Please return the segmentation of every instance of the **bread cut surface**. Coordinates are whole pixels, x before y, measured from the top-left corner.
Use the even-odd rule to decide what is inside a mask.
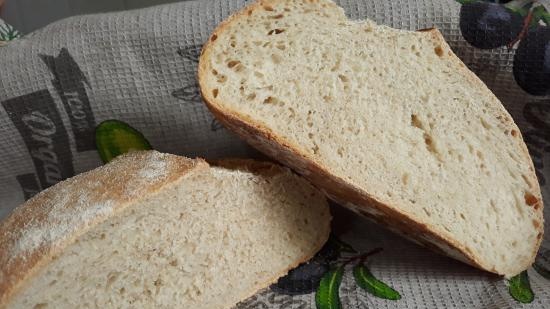
[[[222,162],[222,167],[210,167],[206,162],[151,151],[134,153],[115,159],[112,163],[54,186],[18,208],[0,225],[0,308],[229,308],[258,290],[267,286],[295,266],[313,256],[327,239],[330,227],[330,215],[325,197],[306,181],[285,169],[272,164],[241,160]]]
[[[329,0],[273,0],[254,3],[230,18],[216,29],[203,49],[199,66],[199,82],[205,102],[220,121],[254,146],[298,171],[338,200],[348,203],[350,207],[439,251],[488,271],[508,276],[514,275],[527,268],[533,262],[543,234],[542,202],[540,190],[527,149],[518,128],[496,97],[453,53],[437,30],[411,32],[378,25],[371,21],[350,21],[341,9]]]

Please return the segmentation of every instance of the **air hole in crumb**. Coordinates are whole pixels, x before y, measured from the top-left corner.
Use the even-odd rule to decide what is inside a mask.
[[[235,41],[231,41],[230,44],[231,47],[235,48],[236,46],[236,42]]]
[[[402,182],[404,185],[408,185],[409,179],[409,175],[408,173],[404,173],[401,178]]]
[[[276,49],[277,48],[281,50],[285,50],[286,48],[286,46],[284,45],[276,45]]]
[[[513,137],[517,137],[518,135],[518,134],[517,130],[513,129],[512,129],[510,133]]]
[[[425,213],[428,217],[431,217],[431,212],[429,211],[424,207],[422,208]]]
[[[480,117],[480,121],[483,127],[483,128],[488,130],[492,129],[492,127],[488,122],[487,123],[485,119],[481,118]]]
[[[537,220],[533,219],[532,222],[532,223],[535,228],[539,228],[540,224],[541,223]]]
[[[125,292],[125,288],[123,287],[119,289],[119,293],[122,294],[126,293]]]
[[[463,213],[460,213],[460,217],[464,220],[466,220],[466,219]]]
[[[338,153],[339,157],[343,158],[343,154],[344,152],[343,148],[339,147],[337,150],[337,155]]]
[[[424,128],[422,123],[416,114],[411,114],[411,125],[415,127],[423,130]]]
[[[424,136],[424,140],[427,147],[430,152],[436,153],[436,152],[432,137],[429,134],[425,133]]]
[[[284,15],[282,14],[277,14],[279,15],[271,16],[270,17],[270,18],[275,19],[280,19],[284,17]]]
[[[223,75],[218,75],[217,80],[218,83],[225,83],[227,80],[227,76]]]
[[[218,75],[218,72],[214,69],[213,68],[212,73],[215,77],[216,76]]]
[[[282,29],[273,29],[271,30],[266,34],[270,35],[283,33],[286,30]]]
[[[271,96],[269,96],[263,100],[263,103],[266,104],[275,104],[279,101],[277,99]]]
[[[492,200],[490,200],[490,209],[495,213],[499,213],[498,209],[494,201]]]
[[[276,54],[272,54],[271,57],[272,61],[276,64],[278,64],[282,62],[282,57]]]
[[[338,77],[341,81],[345,83],[348,82],[349,82],[349,78],[347,76],[340,74],[339,73]]]
[[[219,91],[216,87],[216,89],[213,89],[212,93],[214,98],[216,98],[218,95]]]
[[[538,203],[538,199],[533,194],[529,192],[525,192],[524,195],[525,203],[530,206],[533,206],[537,204]]]
[[[47,308],[48,304],[49,303],[40,303],[35,305],[34,304],[33,309],[42,309]]]
[[[434,48],[434,50],[435,54],[439,57],[442,57],[444,53],[444,52],[441,46],[438,46]]]
[[[155,284],[153,285],[157,287],[162,285],[162,280],[159,278],[153,282]]]
[[[252,93],[250,94],[245,98],[248,100],[254,100],[256,97],[256,93]]]
[[[240,61],[232,60],[233,61],[229,61],[227,64],[228,67],[231,68],[232,68],[237,65],[240,64]]]
[[[211,36],[211,40],[212,42],[216,40],[217,39],[217,35],[215,34]]]
[[[318,145],[314,145],[314,147],[312,149],[313,153],[316,154],[318,153],[319,149]]]
[[[291,118],[291,119],[295,117],[296,114],[294,109],[290,107],[287,109],[289,112],[289,118]],[[280,102],[278,99],[277,102]]]
[[[484,158],[484,157],[481,151],[477,150],[479,151],[476,151],[476,156],[481,160],[485,159]]]
[[[273,7],[272,7],[268,5],[265,5],[263,6],[264,10],[269,11],[274,11]]]

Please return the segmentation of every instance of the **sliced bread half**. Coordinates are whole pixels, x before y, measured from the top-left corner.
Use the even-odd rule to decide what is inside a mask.
[[[203,49],[199,66],[199,81],[202,94],[208,106],[220,121],[260,150],[293,168],[338,200],[346,202],[351,208],[391,227],[425,245],[490,272],[511,276],[527,268],[534,260],[543,233],[542,202],[540,190],[532,163],[518,127],[496,97],[453,53],[439,32],[433,29],[419,32],[397,30],[368,21],[347,20],[343,10],[329,0],[273,0],[254,3],[231,17],[215,30]]]
[[[220,163],[227,167],[211,167],[203,161],[150,151],[132,153],[116,159],[107,165],[72,178],[49,188],[18,208],[0,224],[0,308],[228,308],[276,280],[290,269],[313,256],[328,238],[331,220],[326,198],[306,181],[284,168],[268,163],[234,160]]]

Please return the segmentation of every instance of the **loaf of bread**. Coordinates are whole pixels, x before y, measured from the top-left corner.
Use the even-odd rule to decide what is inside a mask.
[[[348,21],[343,10],[329,0],[271,0],[252,4],[228,19],[216,29],[203,49],[199,65],[199,81],[202,94],[209,108],[222,123],[260,150],[296,170],[336,199],[354,209],[427,246],[487,271],[508,276],[517,274],[532,264],[543,234],[542,202],[540,190],[532,163],[518,127],[496,97],[453,53],[439,32],[434,29],[414,32],[394,29],[368,21]]]
[[[18,208],[0,224],[0,308],[202,308],[207,309],[230,308],[240,301],[272,283],[290,269],[313,256],[328,238],[330,226],[330,215],[326,198],[306,181],[286,169],[272,164],[238,160],[221,161],[222,167],[211,167],[204,161],[150,151],[132,153],[115,159],[112,163],[62,182],[42,192]]]

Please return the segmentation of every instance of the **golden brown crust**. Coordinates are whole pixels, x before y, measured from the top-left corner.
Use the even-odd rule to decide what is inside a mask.
[[[199,158],[195,160],[173,155],[159,153],[155,151],[137,151],[116,158],[109,164],[76,176],[52,186],[18,207],[0,223],[0,286],[0,308],[5,307],[13,294],[41,267],[60,254],[63,249],[91,228],[124,209],[131,203],[156,192],[161,188],[176,181],[191,171],[208,168],[208,164]]]
[[[400,211],[397,207],[379,200],[367,192],[332,174],[319,162],[299,146],[272,131],[266,126],[237,111],[226,109],[208,90],[207,76],[211,69],[209,61],[212,43],[225,29],[231,22],[266,4],[274,4],[284,0],[274,0],[272,1],[259,1],[244,8],[220,24],[214,31],[201,52],[198,71],[198,78],[202,97],[210,110],[219,121],[254,147],[269,156],[292,168],[323,190],[334,199],[361,206],[352,209],[404,234],[409,235],[426,246],[436,249],[474,266],[497,274],[508,275],[500,272],[492,267],[484,264],[471,250],[449,236],[436,232],[434,228],[420,222],[415,218]],[[425,34],[432,37],[440,46],[441,50],[436,51],[438,55],[449,58],[461,68],[460,72],[479,87],[486,87],[475,74],[468,70],[460,60],[451,50],[438,30],[432,28],[423,30]],[[533,184],[534,195],[538,198],[540,207],[539,214],[540,222],[542,222],[542,198],[533,168],[529,178]],[[500,114],[508,123],[511,128],[519,130],[508,113],[495,97]],[[531,259],[518,266],[517,273],[533,264],[540,242],[541,236],[534,250]],[[525,144],[522,139],[518,137],[518,142],[526,160],[532,163]],[[542,236],[543,230],[542,223],[538,230]]]

